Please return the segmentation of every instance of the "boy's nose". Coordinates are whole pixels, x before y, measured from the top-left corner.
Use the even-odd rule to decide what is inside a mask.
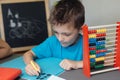
[[[58,39],[60,42],[64,41],[64,38],[61,34],[60,36],[59,34]]]

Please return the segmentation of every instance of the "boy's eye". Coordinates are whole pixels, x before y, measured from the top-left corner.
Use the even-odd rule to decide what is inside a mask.
[[[72,33],[61,33],[61,35],[68,36],[72,35],[70,34]],[[56,31],[54,31],[54,34],[58,35],[59,33]]]
[[[54,31],[54,34],[58,34],[58,32]]]
[[[62,35],[68,36],[72,35],[70,34],[65,33]]]

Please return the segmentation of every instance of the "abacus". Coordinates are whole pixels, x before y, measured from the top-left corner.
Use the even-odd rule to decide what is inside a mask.
[[[102,25],[98,26],[93,26],[89,27],[86,25],[82,28],[83,32],[83,54],[84,52],[83,57],[83,72],[85,76],[90,77],[95,74],[106,72],[114,70],[120,70],[120,22],[115,23],[117,24]]]

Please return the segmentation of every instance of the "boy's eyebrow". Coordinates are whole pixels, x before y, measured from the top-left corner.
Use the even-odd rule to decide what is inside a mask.
[[[72,34],[72,32],[63,32],[60,34]],[[57,31],[53,29],[54,34],[55,33],[59,33]]]
[[[69,35],[73,33],[63,32],[59,34],[68,34]],[[59,33],[56,31],[54,31],[54,33]]]
[[[54,33],[57,33],[57,31],[53,30]]]

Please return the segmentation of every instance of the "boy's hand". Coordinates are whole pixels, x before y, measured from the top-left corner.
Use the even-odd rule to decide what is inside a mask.
[[[81,68],[83,65],[82,61],[74,61],[66,59],[65,59],[61,61],[60,65],[63,69],[68,70]]]
[[[27,64],[26,68],[25,66],[26,73],[32,76],[34,75],[38,76],[39,75],[38,71],[36,71],[32,65],[33,64]],[[40,73],[40,68],[38,64],[35,62],[34,61],[34,64],[39,70]]]

